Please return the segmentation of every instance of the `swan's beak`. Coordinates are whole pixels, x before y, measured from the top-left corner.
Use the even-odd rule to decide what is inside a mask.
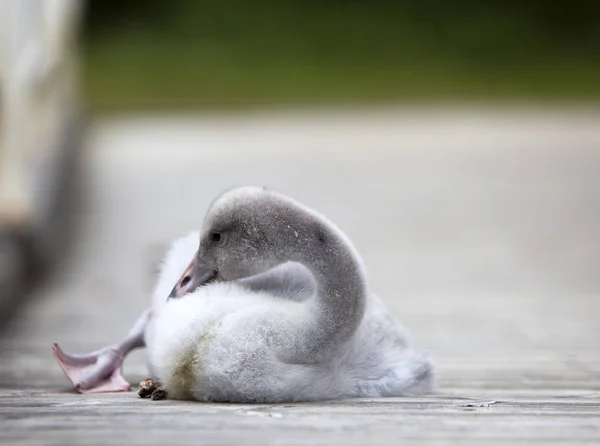
[[[200,264],[195,255],[194,258],[177,282],[171,292],[168,298],[178,298],[192,292],[201,285],[205,284],[213,279],[217,276],[217,272],[213,269],[208,268]]]

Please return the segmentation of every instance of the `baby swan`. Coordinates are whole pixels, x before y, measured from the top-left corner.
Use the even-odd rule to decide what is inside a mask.
[[[391,315],[377,296],[369,293],[361,259],[346,236],[325,217],[290,198],[261,188],[243,187],[226,192],[212,203],[205,218],[202,231],[177,240],[167,254],[154,292],[152,309],[145,312],[123,343],[83,356],[68,355],[55,344],[54,353],[59,364],[80,392],[124,390],[121,368],[124,356],[132,349],[147,346],[151,374],[160,381],[170,398],[220,402],[263,403],[310,401],[344,398],[412,395],[432,391],[433,370],[428,356],[410,348],[407,334]]]
[[[205,219],[197,251],[190,265],[176,283],[167,301],[160,302],[153,321],[146,334],[151,367],[171,398],[236,402],[275,402],[308,401],[353,397],[401,396],[431,390],[432,368],[426,356],[410,349],[401,328],[397,326],[378,298],[369,296],[361,260],[346,236],[323,216],[285,196],[259,188],[245,187],[226,192],[212,204]]]

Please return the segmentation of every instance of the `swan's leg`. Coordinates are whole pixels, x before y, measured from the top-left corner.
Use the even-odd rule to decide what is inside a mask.
[[[82,393],[115,392],[131,390],[129,384],[122,375],[122,366],[124,358],[131,351],[145,346],[144,331],[151,317],[151,310],[146,310],[136,322],[125,339],[121,343],[104,348],[86,355],[74,355],[66,353],[55,343],[53,347],[54,357],[65,374],[73,384],[76,390]]]

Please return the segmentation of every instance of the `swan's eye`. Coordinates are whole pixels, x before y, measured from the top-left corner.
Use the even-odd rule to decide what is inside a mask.
[[[212,241],[215,242],[219,242],[221,239],[221,234],[218,232],[212,232],[210,236]]]

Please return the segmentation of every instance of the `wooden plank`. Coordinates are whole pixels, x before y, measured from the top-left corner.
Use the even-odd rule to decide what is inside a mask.
[[[600,117],[552,122],[553,129],[533,119],[517,129],[488,120],[474,127],[463,148],[444,135],[452,126],[427,122],[428,133],[436,137],[412,150],[418,132],[409,133],[414,118],[400,117],[376,121],[377,137],[351,119],[337,121],[335,133],[309,120],[253,118],[234,120],[161,121],[103,122],[92,129],[81,188],[86,191],[85,201],[76,211],[78,241],[64,265],[8,325],[0,339],[0,444],[36,445],[93,444],[373,444],[598,444],[600,438],[600,288],[595,261],[600,250],[600,152],[584,149],[600,145]],[[81,353],[118,340],[148,301],[155,261],[154,248],[198,225],[212,196],[232,183],[264,183],[294,195],[327,213],[345,229],[363,254],[373,286],[412,333],[416,343],[431,352],[437,363],[439,390],[435,395],[417,398],[253,406],[141,400],[133,393],[82,396],[68,391],[68,383],[50,355],[50,344],[56,340],[69,350]],[[143,352],[137,352],[125,362],[126,376],[134,383],[147,376]],[[298,134],[310,135],[303,158],[291,156]],[[260,139],[276,140],[290,151],[261,148]],[[434,156],[420,153],[432,143],[440,145]],[[339,155],[345,142],[351,144],[351,159]],[[250,156],[241,151],[242,141],[251,144]],[[568,138],[579,150],[566,150]],[[515,147],[526,147],[528,156],[522,156]],[[182,148],[178,156],[171,152],[174,144]],[[497,148],[487,147],[490,139],[500,143]],[[333,150],[320,156],[323,145]]]

